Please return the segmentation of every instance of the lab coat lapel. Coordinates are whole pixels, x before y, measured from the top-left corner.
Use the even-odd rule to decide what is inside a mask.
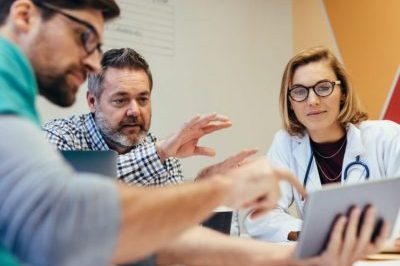
[[[309,161],[311,157],[311,153],[310,142],[308,134],[305,134],[305,136],[301,138],[297,138],[296,144],[298,145],[294,149],[293,155],[296,163],[297,168],[296,172],[301,183],[303,184]],[[306,191],[312,191],[317,190],[321,188],[321,184],[320,180],[315,161],[313,158],[310,170],[308,176],[308,180],[306,186]]]
[[[344,180],[345,172],[346,167],[351,163],[355,161],[357,156],[361,156],[365,151],[365,148],[362,142],[360,129],[358,128],[354,125],[349,123],[346,128],[347,130],[347,140],[346,149],[343,161],[342,170],[342,178],[341,183],[342,185],[346,183],[348,184],[356,182],[359,178],[359,176],[352,176],[352,172],[350,172],[348,178],[347,176],[347,181]]]

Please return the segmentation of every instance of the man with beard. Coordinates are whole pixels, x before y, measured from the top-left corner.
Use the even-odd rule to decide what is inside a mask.
[[[0,0],[0,210],[0,260],[8,253],[19,259],[23,265],[44,266],[108,265],[112,263],[123,263],[138,259],[156,251],[159,264],[220,265],[266,265],[270,263],[290,265],[350,265],[355,260],[378,249],[387,234],[387,229],[382,232],[374,243],[370,243],[375,217],[373,207],[368,210],[359,229],[360,210],[356,208],[350,214],[347,227],[345,216],[338,219],[326,249],[319,257],[301,261],[292,261],[292,247],[282,247],[252,240],[233,239],[197,226],[217,205],[224,204],[234,207],[248,207],[262,212],[272,207],[279,197],[278,180],[285,179],[301,190],[301,186],[289,172],[269,165],[263,157],[225,173],[214,175],[196,183],[163,188],[142,188],[123,184],[101,176],[75,173],[48,144],[40,131],[35,99],[40,84],[40,92],[57,104],[72,103],[76,91],[83,81],[86,72],[100,70],[101,45],[104,21],[120,14],[118,7],[113,0],[83,0],[79,1],[61,0],[44,1],[38,0]],[[57,95],[67,96],[69,100],[59,99]],[[63,82],[52,82],[57,79]]]
[[[201,117],[197,116],[183,125],[181,129],[165,140],[159,141],[149,132],[151,120],[151,95],[153,84],[152,75],[148,64],[144,58],[134,50],[129,48],[108,50],[103,56],[101,63],[102,70],[98,73],[89,75],[87,97],[90,113],[63,119],[56,119],[46,123],[43,127],[49,141],[57,146],[59,150],[115,150],[119,154],[117,163],[118,177],[126,183],[133,183],[144,186],[177,184],[183,180],[180,162],[176,157],[181,158],[194,155],[206,155],[211,156],[215,154],[214,150],[210,148],[197,146],[198,140],[204,135],[223,128],[230,126],[230,121],[221,115],[213,114]],[[200,130],[194,131],[200,126]],[[190,138],[190,142],[184,140]],[[205,124],[204,121],[211,121]]]

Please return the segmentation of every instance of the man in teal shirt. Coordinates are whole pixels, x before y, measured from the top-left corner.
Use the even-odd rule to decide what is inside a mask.
[[[95,175],[75,173],[47,143],[39,128],[39,120],[34,103],[37,92],[60,106],[69,106],[74,102],[76,92],[88,73],[98,71],[104,19],[109,19],[118,15],[119,9],[113,0],[83,0],[79,1],[59,0],[46,1],[34,0],[0,0],[0,141],[0,244],[23,263],[29,265],[86,266],[128,262],[139,259],[157,250],[157,262],[167,264],[228,265],[267,265],[271,263],[311,265],[348,265],[368,252],[374,252],[380,247],[386,234],[385,229],[375,243],[368,243],[372,232],[374,217],[373,208],[366,214],[359,238],[357,233],[360,212],[354,211],[346,231],[346,238],[342,240],[345,227],[345,218],[340,219],[336,225],[326,251],[319,257],[297,262],[291,259],[292,248],[275,246],[251,240],[232,239],[194,225],[207,217],[216,206],[224,204],[234,208],[250,207],[261,213],[275,205],[279,194],[278,180],[283,178],[291,182],[301,190],[301,186],[291,174],[285,170],[272,167],[262,158],[225,173],[215,174],[200,182],[169,188],[150,189],[129,187]],[[220,121],[218,117],[208,116],[199,118],[193,126],[201,131],[201,126]],[[349,247],[343,253],[342,246]]]

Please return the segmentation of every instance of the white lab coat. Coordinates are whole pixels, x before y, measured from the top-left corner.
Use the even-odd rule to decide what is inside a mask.
[[[346,128],[347,132],[347,145],[343,161],[342,176],[347,165],[356,160],[356,156],[360,155],[360,160],[369,167],[370,175],[369,180],[380,179],[388,177],[400,176],[400,126],[394,122],[388,121],[364,121],[358,126],[349,123]],[[282,196],[276,208],[265,215],[253,220],[248,216],[245,221],[245,226],[249,234],[253,237],[273,242],[282,242],[287,241],[287,236],[290,231],[300,231],[302,220],[291,216],[288,212],[289,206],[294,202],[301,218],[303,212],[304,202],[290,184],[282,181],[280,185]],[[271,146],[267,155],[271,163],[291,169],[303,185],[306,171],[311,155],[310,141],[308,135],[301,137],[291,136],[284,130],[280,130],[275,135]],[[307,183],[306,190],[309,192],[317,190],[321,188],[321,184],[316,164],[314,159],[311,166]],[[341,185],[362,182],[365,180],[365,169],[358,165],[351,168],[348,174],[347,182],[342,179]]]

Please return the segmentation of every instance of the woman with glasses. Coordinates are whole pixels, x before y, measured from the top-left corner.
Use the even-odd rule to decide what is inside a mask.
[[[342,65],[330,51],[323,47],[315,47],[301,52],[292,58],[287,65],[283,75],[279,100],[284,129],[277,132],[268,153],[269,160],[273,163],[291,169],[299,179],[308,192],[320,189],[323,184],[338,183],[344,185],[400,175],[400,128],[396,123],[389,121],[373,121],[367,120],[367,114],[361,110],[359,101],[351,85],[347,74]],[[264,216],[254,220],[248,217],[245,222],[247,230],[251,236],[269,241],[278,242],[297,240],[301,227],[304,205],[304,201],[288,183],[281,183],[282,197],[276,209]],[[301,218],[295,218],[289,214],[288,209],[293,202]]]

